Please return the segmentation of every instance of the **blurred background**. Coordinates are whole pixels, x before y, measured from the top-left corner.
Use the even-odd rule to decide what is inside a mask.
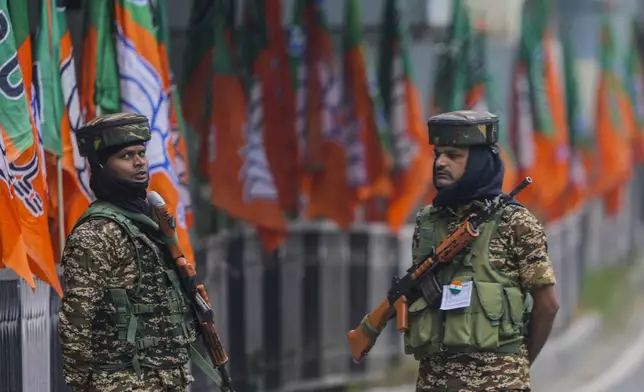
[[[410,264],[413,221],[419,207],[431,203],[434,192],[431,179],[432,149],[427,143],[426,120],[435,113],[470,108],[489,110],[500,117],[506,192],[528,175],[535,182],[518,197],[545,224],[561,307],[549,342],[532,370],[534,391],[640,391],[643,380],[644,334],[641,254],[644,231],[644,56],[644,3],[636,0],[164,0],[0,0],[5,37],[1,42],[0,124],[3,134],[2,180],[13,186],[2,199],[0,294],[0,392],[64,392],[57,327],[62,283],[59,253],[74,223],[92,199],[87,168],[75,149],[74,130],[97,115],[121,110],[146,114],[154,130],[149,149],[151,188],[161,193],[179,220],[179,238],[209,292],[230,360],[229,371],[239,391],[412,391],[418,364],[403,355],[401,335],[389,326],[363,363],[353,364],[344,335],[384,298],[393,276],[403,274]],[[192,392],[214,390],[197,368]],[[22,240],[27,248],[23,255],[10,254],[9,247]]]

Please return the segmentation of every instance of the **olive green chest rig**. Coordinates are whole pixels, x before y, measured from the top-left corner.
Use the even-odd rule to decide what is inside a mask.
[[[167,351],[172,351],[183,348],[187,350],[188,346],[169,345],[169,341],[175,341],[181,336],[188,342],[194,334],[194,328],[187,298],[183,292],[178,274],[167,261],[167,256],[162,247],[157,250],[152,242],[139,228],[134,222],[146,225],[153,229],[158,229],[158,224],[146,215],[129,212],[106,202],[95,201],[80,218],[76,224],[77,226],[90,219],[107,219],[117,224],[128,237],[135,250],[138,275],[134,289],[129,290],[122,287],[111,287],[106,289],[104,298],[116,309],[110,316],[118,330],[118,339],[126,342],[131,346],[134,353],[130,363],[123,365],[132,366],[138,374],[142,367],[158,368],[158,361],[148,360],[147,350],[154,347]],[[147,327],[153,318],[155,323],[163,323],[162,336]],[[155,252],[153,263],[143,261],[141,250]],[[143,293],[148,297],[163,297],[163,304],[142,301]],[[168,286],[161,289],[156,282],[162,273]],[[151,287],[155,287],[155,293],[146,292]],[[140,244],[147,245],[151,249],[145,250]],[[106,367],[98,362],[96,367]],[[148,275],[144,278],[144,272]]]
[[[160,368],[140,357],[138,353],[152,347],[157,346],[161,339],[142,327],[146,320],[159,315],[159,311],[165,314],[166,324],[165,333],[172,337],[185,336],[184,343],[173,348],[189,350],[190,358],[199,369],[212,381],[218,386],[222,385],[221,375],[199,352],[193,344],[192,336],[194,329],[188,299],[183,290],[179,276],[167,253],[161,250],[157,267],[163,272],[170,284],[163,294],[169,298],[169,305],[161,309],[157,304],[141,303],[137,302],[141,287],[142,260],[137,241],[150,244],[150,241],[134,222],[145,225],[155,230],[159,230],[158,224],[148,216],[127,211],[109,203],[96,200],[78,220],[74,228],[91,219],[107,219],[116,223],[126,234],[134,245],[139,276],[138,283],[131,294],[125,288],[108,288],[106,294],[117,311],[112,315],[119,332],[118,338],[127,342],[134,347],[134,355],[130,363],[124,365],[133,367],[137,374],[141,374],[141,367],[153,368]],[[98,366],[102,368],[112,368],[113,366],[102,366]]]
[[[503,208],[479,227],[479,236],[455,258],[437,273],[436,282],[447,291],[450,283],[459,282],[465,285],[471,285],[469,306],[450,310],[440,310],[440,304],[429,304],[422,296],[409,307],[409,330],[404,334],[405,353],[414,355],[416,359],[426,358],[443,353],[489,352],[508,353],[517,353],[524,339],[524,303],[525,297],[517,280],[509,278],[494,267],[490,262],[490,243],[498,231],[498,226],[503,210]],[[421,213],[419,225],[419,240],[417,246],[412,249],[412,256],[415,263],[429,254],[449,235],[448,228],[451,219],[449,211],[426,206]]]

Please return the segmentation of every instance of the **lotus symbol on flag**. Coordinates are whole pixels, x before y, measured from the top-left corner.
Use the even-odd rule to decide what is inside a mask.
[[[6,151],[2,137],[0,137],[0,180],[5,183],[8,189],[10,190],[13,179],[9,170],[9,166],[6,155]]]
[[[121,99],[123,111],[136,113],[144,115],[148,118],[151,131],[151,139],[147,144],[147,153],[150,177],[165,175],[177,191],[179,188],[179,181],[170,160],[168,152],[172,148],[171,139],[169,92],[164,91],[163,83],[158,70],[145,58],[141,56],[132,42],[125,35],[122,28],[118,25],[116,45],[120,80]],[[176,211],[177,224],[182,227],[186,227],[184,206],[179,200]]]
[[[40,170],[37,151],[33,150],[33,154],[31,158],[27,163],[20,165],[13,163],[9,165],[9,170],[15,178],[14,187],[15,193],[29,211],[35,218],[44,214],[44,205],[41,196],[37,193],[33,184],[34,179],[36,179]]]

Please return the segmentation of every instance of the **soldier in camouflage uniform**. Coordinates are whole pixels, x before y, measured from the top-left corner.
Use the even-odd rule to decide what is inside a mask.
[[[530,367],[548,338],[558,307],[555,289],[555,276],[547,251],[546,235],[541,224],[529,210],[513,200],[479,228],[480,236],[436,276],[436,281],[425,280],[421,285],[425,294],[439,286],[456,298],[469,282],[471,298],[468,305],[458,309],[440,310],[442,299],[432,302],[426,294],[409,307],[410,330],[405,333],[405,351],[420,361],[416,390],[426,392],[530,391]],[[435,146],[434,179],[437,194],[432,204],[421,209],[417,214],[412,249],[414,262],[420,261],[464,220],[491,199],[502,193],[504,169],[497,146],[498,132],[498,118],[489,112],[457,111],[432,117],[428,122],[430,143]]]
[[[187,367],[195,337],[195,329],[189,308],[156,222],[151,219],[147,202],[148,172],[145,142],[151,139],[147,117],[133,114],[114,114],[96,118],[77,131],[80,154],[88,158],[91,169],[90,185],[97,199],[79,220],[67,240],[62,260],[66,290],[60,313],[60,333],[63,355],[65,380],[73,392],[82,391],[113,392],[137,391],[141,392],[184,391],[193,379]]]

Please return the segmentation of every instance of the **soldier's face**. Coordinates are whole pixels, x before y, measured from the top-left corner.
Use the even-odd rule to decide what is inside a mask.
[[[442,146],[438,146],[434,148],[435,156],[434,164],[436,169],[435,172],[436,177],[435,181],[437,188],[442,188],[452,184],[459,180],[463,175],[465,171],[469,149],[464,147]]]
[[[138,145],[134,146],[130,146],[122,149],[107,160],[106,166],[113,174],[116,177],[123,180],[142,183],[148,181],[148,161],[146,155],[146,148],[143,146]]]

